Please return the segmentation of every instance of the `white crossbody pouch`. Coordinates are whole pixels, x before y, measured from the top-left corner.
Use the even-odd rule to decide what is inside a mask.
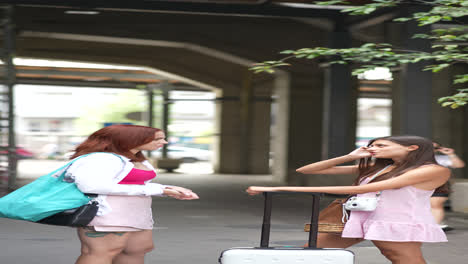
[[[362,197],[354,196],[348,199],[343,205],[344,209],[351,211],[373,211],[376,209],[381,193],[381,191],[380,191],[376,193],[375,197]],[[379,175],[384,171],[391,165],[389,165],[384,168],[375,174],[369,181],[369,182],[376,178]]]

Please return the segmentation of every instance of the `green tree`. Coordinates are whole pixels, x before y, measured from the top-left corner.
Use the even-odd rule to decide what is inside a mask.
[[[341,11],[353,15],[367,15],[379,9],[393,7],[409,3],[430,6],[429,11],[413,13],[410,17],[397,18],[393,21],[401,22],[416,21],[420,27],[442,22],[449,22],[456,25],[446,29],[433,29],[430,34],[416,34],[412,38],[421,38],[430,40],[433,44],[431,52],[425,52],[414,50],[403,50],[386,43],[367,43],[359,47],[336,49],[320,47],[281,51],[286,56],[276,61],[266,61],[253,65],[250,69],[257,73],[262,72],[273,73],[277,67],[290,65],[289,60],[294,58],[305,59],[315,59],[321,57],[327,57],[329,64],[342,64],[355,63],[356,67],[351,74],[357,75],[377,67],[385,67],[392,68],[403,64],[416,63],[423,61],[430,61],[431,65],[423,69],[434,72],[438,72],[455,64],[468,64],[468,48],[466,44],[468,40],[467,26],[457,22],[457,20],[468,15],[468,0],[436,0],[430,1],[416,0],[412,1],[396,0],[374,0],[367,4],[349,7]],[[439,98],[440,105],[455,108],[468,104],[468,88],[462,88],[454,95]],[[468,74],[456,75],[453,84],[466,84],[468,80]],[[348,4],[348,1],[320,1],[316,4],[327,5]]]

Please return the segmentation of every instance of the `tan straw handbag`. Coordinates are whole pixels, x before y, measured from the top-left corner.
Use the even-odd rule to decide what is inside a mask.
[[[318,232],[323,233],[334,233],[341,234],[344,228],[344,226],[347,220],[347,216],[343,210],[343,203],[345,203],[347,199],[336,199],[324,209],[319,214]],[[310,224],[306,223],[304,227],[304,231],[309,232],[310,228]]]

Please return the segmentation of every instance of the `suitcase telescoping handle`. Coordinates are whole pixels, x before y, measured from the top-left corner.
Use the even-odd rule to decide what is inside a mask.
[[[271,223],[272,201],[273,195],[282,194],[291,194],[291,192],[264,192],[263,194],[265,199],[264,202],[264,214],[262,226],[261,239],[260,247],[265,248],[269,246],[270,231]],[[308,241],[308,248],[316,248],[317,244],[318,224],[319,209],[320,193],[307,193],[308,195],[312,195],[312,203],[311,224]]]

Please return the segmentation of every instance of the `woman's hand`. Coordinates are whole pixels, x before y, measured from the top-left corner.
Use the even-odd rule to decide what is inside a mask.
[[[265,192],[270,192],[275,191],[275,187],[265,187],[255,186],[251,186],[245,191],[250,195],[256,195]]]
[[[192,200],[199,199],[199,196],[191,190],[182,187],[174,186],[167,186],[164,190],[164,194],[168,196],[172,197],[179,200]]]
[[[368,157],[367,158],[372,156],[371,151],[370,153],[367,147],[359,147],[361,148],[356,149],[348,154],[348,156],[351,156],[354,160]]]
[[[175,186],[167,186],[166,189],[170,189],[175,190],[181,193],[182,193],[187,196],[194,195],[194,194],[197,195],[191,190],[183,187]]]
[[[455,153],[454,149],[450,148],[442,147],[438,149],[438,153],[439,152],[445,155],[451,155]]]

